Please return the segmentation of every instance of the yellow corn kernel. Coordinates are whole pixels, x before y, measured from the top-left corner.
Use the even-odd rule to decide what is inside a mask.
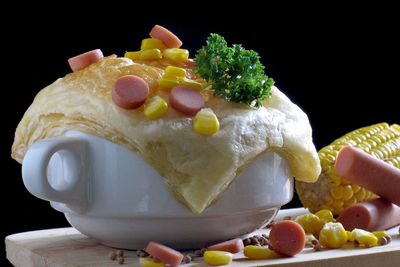
[[[220,125],[218,119],[212,109],[208,108],[202,108],[196,115],[194,119],[193,126],[194,130],[198,133],[204,135],[212,135],[219,131]]]
[[[145,50],[152,49],[156,48],[160,50],[164,50],[166,48],[162,41],[158,39],[154,38],[145,38],[147,39],[143,39],[141,45],[141,50]]]
[[[378,239],[373,233],[360,229],[356,228],[354,229],[353,229],[351,233],[352,235],[352,239],[353,239],[359,243],[369,247],[377,245],[378,241]]]
[[[162,58],[162,54],[160,50],[156,48],[153,49],[143,50],[141,51],[127,52],[126,51],[124,56],[131,59],[132,60],[153,60],[160,59]]]
[[[364,199],[366,199],[366,191],[363,187],[362,189],[358,191],[355,195],[355,199],[356,198],[358,202],[360,202]]]
[[[124,57],[130,58],[132,60],[136,60],[140,59],[140,57],[141,51],[135,51],[133,52],[125,52]]]
[[[361,188],[361,187],[355,184],[352,184],[351,187],[353,191],[353,194],[358,192]]]
[[[249,245],[244,247],[244,254],[247,258],[252,259],[268,259],[275,258],[276,256],[276,254],[271,250],[266,247],[257,246],[253,245]]]
[[[186,86],[194,90],[198,91],[202,91],[203,89],[202,84],[193,80],[185,78],[183,78],[180,82],[181,85]]]
[[[144,106],[144,114],[148,119],[153,120],[157,119],[163,116],[167,112],[168,106],[167,102],[162,98],[159,96],[155,96],[146,101],[146,102]]]
[[[165,58],[172,61],[179,63],[184,63],[188,61],[189,55],[189,51],[185,49],[175,48],[168,48],[163,51],[164,57]]]
[[[320,232],[324,225],[324,224],[320,219],[319,217],[311,213],[306,214],[300,215],[296,217],[295,221],[301,225],[306,233],[308,234],[312,234],[317,237],[318,237]]]
[[[232,254],[228,252],[221,251],[207,250],[204,254],[204,261],[208,264],[213,266],[224,265],[230,264],[232,260]]]
[[[143,60],[154,60],[161,59],[162,57],[162,53],[160,49],[155,48],[153,49],[144,50],[140,51],[140,59]]]
[[[185,78],[187,74],[185,69],[173,66],[167,66],[167,68],[165,70],[163,77],[168,78]]]
[[[323,209],[314,214],[324,223],[331,222],[335,222],[335,220],[331,211],[327,209]]]
[[[319,241],[322,246],[330,248],[339,248],[343,246],[347,241],[347,235],[346,231],[342,225],[341,223],[327,222],[324,226],[320,232],[319,237]]]
[[[354,242],[354,238],[351,232],[352,231],[347,231],[346,229],[347,241],[352,242]]]
[[[310,234],[306,234],[306,241],[305,246],[310,247],[314,246],[313,245],[312,243],[314,240],[318,240],[313,236],[315,235]]]
[[[353,198],[350,199],[343,204],[347,207],[348,207],[353,205],[357,203],[357,199],[353,197]]]
[[[163,77],[157,80],[158,85],[164,88],[169,89],[170,89],[176,86],[180,85],[180,81],[178,79],[174,78],[173,79],[165,77]]]
[[[139,259],[139,263],[141,267],[163,267],[165,266],[163,262],[155,259],[153,259],[149,257],[140,257]]]
[[[375,231],[371,233],[376,236],[378,239],[378,240],[383,237],[389,237],[389,234],[385,231]]]
[[[337,200],[333,202],[331,206],[332,206],[332,210],[334,211],[343,210],[343,208],[344,202],[342,201]]]
[[[354,193],[352,188],[351,185],[346,185],[344,186],[343,187],[343,200],[346,201],[350,200],[353,197]]]
[[[332,197],[332,198],[339,200],[343,198],[343,191],[344,193],[343,187],[339,185],[339,186],[332,187],[330,192]]]
[[[181,86],[185,86],[197,91],[202,91],[203,89],[201,84],[193,80],[192,80],[185,78],[174,78],[164,77],[163,75],[163,77],[157,80],[159,86],[164,87],[162,88],[170,89],[176,86],[183,85]]]

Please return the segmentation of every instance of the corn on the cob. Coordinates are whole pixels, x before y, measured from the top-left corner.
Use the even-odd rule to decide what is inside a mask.
[[[380,123],[374,125],[358,129],[347,134],[322,149],[318,152],[320,158],[322,170],[320,177],[316,183],[306,183],[296,181],[296,190],[303,205],[312,212],[315,212],[322,209],[329,209],[336,215],[342,210],[350,205],[376,197],[373,193],[352,183],[346,179],[338,176],[335,171],[335,163],[336,157],[340,149],[346,145],[351,145],[359,148],[379,159],[383,160],[388,163],[400,169],[400,125],[394,124],[390,126],[386,123]]]

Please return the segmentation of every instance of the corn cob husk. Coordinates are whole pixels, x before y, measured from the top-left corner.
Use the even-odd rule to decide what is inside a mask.
[[[318,152],[320,158],[322,171],[318,180],[316,183],[306,183],[296,181],[296,190],[304,207],[308,208],[312,213],[322,209],[330,209],[336,216],[345,208],[356,203],[377,197],[376,195],[371,192],[352,183],[348,180],[337,175],[335,169],[336,156],[341,148],[346,145],[351,145],[359,148],[375,157],[384,161],[400,169],[400,125],[394,124],[389,126],[387,123],[381,123],[358,129],[347,134],[322,149]]]

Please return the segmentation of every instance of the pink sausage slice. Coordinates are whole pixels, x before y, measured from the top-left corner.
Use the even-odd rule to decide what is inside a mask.
[[[171,106],[175,109],[185,114],[190,116],[194,116],[204,105],[204,101],[203,97],[199,92],[187,87],[181,86],[175,86],[171,91],[169,97],[169,101]]]
[[[160,40],[164,43],[167,48],[177,48],[181,47],[182,43],[182,41],[175,35],[172,32],[165,28],[159,25],[155,25],[152,29],[150,33],[149,33],[152,38],[156,38]]]
[[[219,243],[208,247],[209,250],[215,250],[228,252],[233,253],[237,253],[243,250],[244,249],[244,245],[242,240],[243,239],[238,238],[234,239]]]
[[[122,77],[117,80],[112,91],[112,98],[115,103],[120,107],[126,109],[134,109],[138,108],[144,104],[147,98],[149,93],[149,89],[148,85],[145,80],[140,77],[133,75],[128,75]]]
[[[160,260],[166,264],[173,266],[177,266],[181,263],[184,256],[184,255],[177,251],[173,249],[159,243],[152,241],[150,241],[144,250],[148,253],[155,258]]]
[[[276,252],[286,256],[293,256],[301,252],[304,248],[306,239],[305,238],[305,233],[301,225],[291,220],[284,220],[274,224],[272,227],[269,235],[270,247]]]
[[[73,72],[80,70],[94,63],[99,61],[104,57],[102,52],[100,49],[96,49],[76,56],[68,59],[68,62]]]
[[[380,198],[370,200],[355,204],[343,210],[339,215],[337,220],[343,225],[345,229],[350,231],[356,228],[365,229],[363,230],[372,231],[388,229],[397,225],[400,224],[400,207],[384,199]]]
[[[357,148],[349,146],[344,146],[339,152],[336,161],[336,165],[335,165],[337,174],[371,191],[397,205],[400,206],[400,170],[381,160],[377,159]]]

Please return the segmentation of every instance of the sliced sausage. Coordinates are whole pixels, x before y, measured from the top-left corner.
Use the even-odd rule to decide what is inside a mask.
[[[336,170],[337,174],[369,190],[399,206],[400,206],[400,170],[368,154],[357,148],[349,146],[344,146],[339,152],[336,161]]]
[[[155,258],[160,260],[166,264],[173,266],[177,266],[181,263],[184,256],[184,255],[177,251],[173,249],[159,243],[152,241],[150,241],[144,250],[148,253]]]
[[[301,252],[304,248],[306,239],[305,237],[305,233],[301,225],[291,220],[284,220],[274,224],[271,229],[269,236],[270,247],[276,252],[288,256],[293,256]]]
[[[209,250],[213,250],[222,251],[233,253],[237,253],[243,250],[244,249],[244,245],[242,240],[241,238],[238,238],[234,239],[219,243],[208,247]]]
[[[101,60],[104,57],[102,52],[99,48],[95,50],[89,51],[87,52],[68,59],[68,62],[73,72],[80,70],[96,62]]]
[[[339,215],[337,221],[342,223],[345,229],[350,231],[356,228],[363,229],[369,231],[384,230],[395,226],[400,224],[400,207],[382,198],[378,198],[355,204],[343,210]]]
[[[120,78],[116,81],[114,87],[112,91],[112,98],[115,103],[120,107],[126,109],[134,109],[138,108],[145,103],[149,93],[149,88],[147,82],[140,77],[133,75],[128,75]]]
[[[182,41],[175,35],[172,32],[165,28],[159,25],[155,25],[152,29],[150,33],[149,33],[152,38],[156,38],[162,41],[167,48],[177,48],[181,47],[182,43]]]
[[[204,105],[204,101],[203,97],[199,92],[187,87],[181,86],[175,86],[171,91],[169,97],[169,101],[171,106],[175,109],[185,114],[190,116],[194,116]]]

